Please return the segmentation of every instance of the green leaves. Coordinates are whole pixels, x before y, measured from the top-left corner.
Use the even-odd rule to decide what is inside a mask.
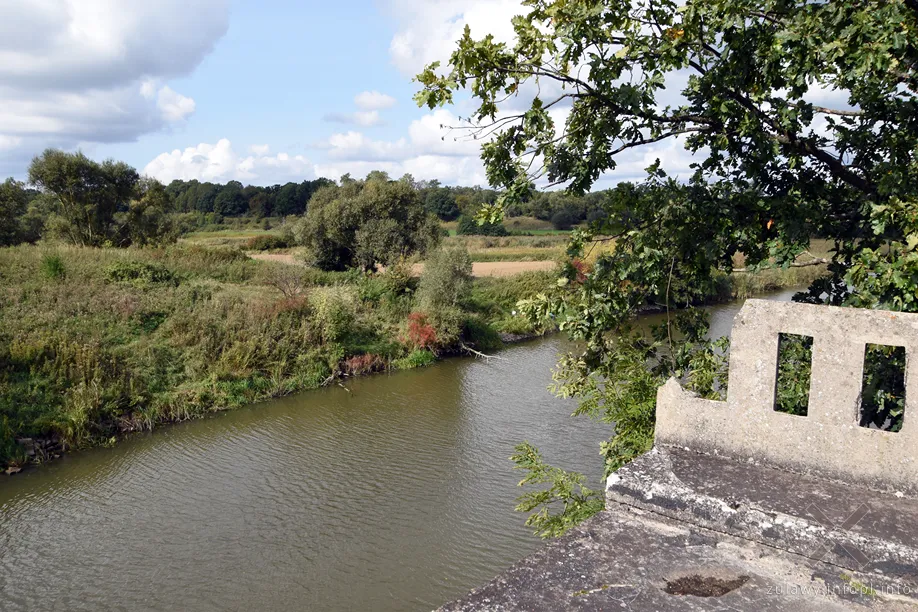
[[[518,499],[517,512],[532,512],[525,524],[534,528],[536,534],[543,538],[556,537],[604,508],[603,492],[587,488],[584,483],[585,477],[581,474],[546,465],[541,455],[531,444],[525,442],[516,446],[514,455],[510,459],[516,464],[515,469],[526,470],[526,476],[520,481],[519,486],[534,485],[549,485],[542,490],[527,492]]]
[[[794,265],[816,235],[833,243],[827,278],[818,279],[800,299],[818,303],[918,311],[918,109],[918,13],[912,0],[827,1],[717,0],[614,2],[610,0],[527,0],[528,15],[513,20],[518,41],[511,47],[463,34],[445,76],[435,76],[433,65],[418,76],[425,88],[418,100],[432,106],[452,102],[452,93],[466,87],[478,106],[474,117],[501,119],[479,125],[487,179],[504,194],[478,214],[481,220],[497,221],[508,207],[525,200],[538,180],[565,186],[570,193],[583,194],[605,173],[614,177],[622,157],[675,140],[694,154],[689,176],[676,180],[665,175],[659,162],[649,166],[644,183],[609,200],[588,231],[574,233],[567,254],[571,261],[553,287],[519,307],[530,316],[554,321],[585,348],[559,363],[556,392],[581,398],[581,412],[616,424],[614,437],[602,447],[608,471],[616,469],[651,445],[656,388],[671,374],[705,396],[715,397],[725,389],[725,347],[702,340],[705,322],[697,317],[668,322],[665,335],[646,336],[629,329],[629,323],[642,308],[685,309],[714,294],[736,262],[749,270]],[[543,507],[558,495],[570,495],[575,482],[529,458],[527,465],[554,485],[525,505],[532,509]],[[501,112],[502,97],[528,90],[540,91],[522,113]],[[566,525],[560,514],[533,519],[543,532],[556,532]],[[563,126],[554,124],[549,109],[562,102],[571,104]]]

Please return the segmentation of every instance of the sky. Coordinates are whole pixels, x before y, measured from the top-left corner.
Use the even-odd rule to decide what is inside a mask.
[[[518,0],[348,0],[344,2],[273,0],[1,0],[0,5],[0,175],[25,180],[29,161],[47,147],[80,150],[94,159],[119,159],[164,182],[179,179],[266,185],[324,177],[335,179],[346,173],[358,178],[377,168],[396,178],[410,172],[417,180],[439,179],[443,184],[487,185],[479,156],[480,141],[460,140],[442,126],[456,126],[471,107],[468,100],[459,99],[456,106],[434,111],[418,108],[412,97],[419,87],[411,80],[429,61],[446,61],[466,24],[476,38],[492,33],[500,40],[512,40],[511,16],[525,12]],[[691,159],[678,142],[665,142],[646,150],[635,151],[596,187],[638,178],[658,156],[673,173],[685,173]],[[559,107],[557,119],[563,122],[567,110]]]

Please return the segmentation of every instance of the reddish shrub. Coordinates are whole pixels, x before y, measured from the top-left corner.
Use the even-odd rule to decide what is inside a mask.
[[[408,316],[407,339],[405,343],[417,349],[430,349],[436,347],[437,343],[437,336],[435,328],[428,322],[428,318],[426,314],[419,312],[413,312]]]

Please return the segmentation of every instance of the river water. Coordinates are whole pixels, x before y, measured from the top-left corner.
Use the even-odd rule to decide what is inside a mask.
[[[586,473],[597,488],[602,471],[597,445],[610,434],[608,426],[569,416],[577,404],[550,395],[551,369],[568,345],[557,336],[506,349],[499,360],[451,359],[428,368],[348,381],[348,390],[338,387],[309,392],[132,437],[111,448],[81,452],[0,482],[0,610],[240,610],[428,610],[481,585],[541,544],[513,509],[521,475],[508,460],[515,444],[527,439],[540,448],[547,461]],[[713,308],[713,335],[728,333],[737,303]],[[771,298],[788,299],[792,291]]]

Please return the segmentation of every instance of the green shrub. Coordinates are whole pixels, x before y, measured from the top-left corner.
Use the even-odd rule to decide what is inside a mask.
[[[66,277],[66,272],[63,260],[59,254],[46,254],[42,257],[41,264],[41,270],[44,277],[51,280],[60,280]]]
[[[344,288],[333,287],[322,290],[317,290],[313,295],[311,301],[315,318],[314,323],[324,344],[337,342],[349,332],[356,318],[356,306],[353,294]]]
[[[123,262],[119,261],[112,264],[106,268],[106,278],[111,282],[130,285],[139,288],[147,288],[157,285],[178,285],[178,281],[170,270],[161,265],[135,261]]]
[[[394,360],[391,365],[395,369],[404,370],[427,366],[432,364],[436,361],[436,357],[428,350],[417,349],[411,352],[405,357]]]
[[[387,267],[381,278],[386,285],[387,291],[397,296],[405,295],[413,291],[416,287],[417,283],[412,271],[412,267],[408,260],[404,258],[400,258]]]
[[[538,328],[524,316],[517,315],[501,318],[493,323],[493,329],[499,333],[505,333],[521,335],[524,334],[537,333],[543,330]]]
[[[472,281],[472,262],[467,250],[461,246],[441,248],[433,252],[426,262],[417,291],[417,301],[420,309],[432,315],[441,310],[457,307],[467,296],[470,290]]]
[[[453,346],[458,343],[463,334],[465,314],[460,308],[444,306],[430,313],[428,321],[435,331],[436,343],[438,347],[448,347]]]
[[[378,304],[388,289],[383,279],[379,276],[371,274],[366,274],[358,283],[358,295],[361,301],[370,304]]]
[[[472,316],[465,319],[463,326],[463,338],[472,346],[480,351],[491,351],[496,350],[502,347],[503,343],[500,338],[497,331],[484,320],[477,316]]]

